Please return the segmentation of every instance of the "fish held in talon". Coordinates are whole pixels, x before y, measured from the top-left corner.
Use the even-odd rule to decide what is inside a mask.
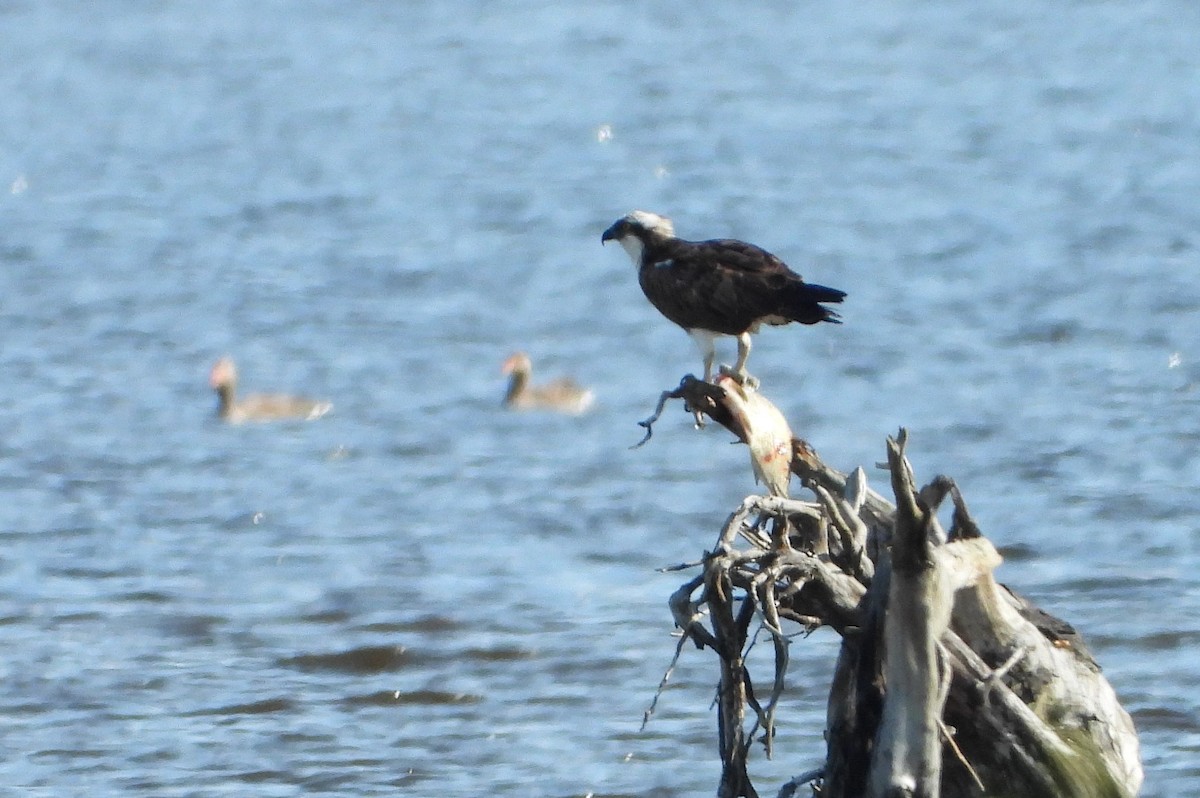
[[[638,209],[619,219],[603,232],[601,242],[617,241],[637,267],[639,283],[646,297],[666,318],[684,329],[702,349],[705,382],[712,382],[716,339],[725,335],[737,338],[738,356],[733,368],[722,365],[719,372],[754,390],[759,384],[745,368],[751,349],[751,337],[764,324],[775,326],[798,322],[809,326],[822,322],[840,323],[839,315],[822,303],[841,303],[847,294],[842,290],[806,282],[777,257],[756,245],[733,239],[691,241],[676,237],[670,218]]]
[[[727,406],[732,413],[734,423],[741,429],[750,450],[751,465],[756,481],[765,485],[770,495],[782,498],[788,497],[791,468],[793,434],[786,419],[776,406],[758,392],[748,391],[730,375],[723,375],[717,378],[716,384],[725,391]]]
[[[532,380],[532,362],[525,352],[516,352],[504,361],[501,371],[510,377],[504,400],[504,406],[516,410],[543,410],[572,415],[582,414],[593,406],[595,398],[593,391],[584,387],[567,377],[561,377],[542,384],[534,384]]]
[[[223,357],[214,364],[210,373],[210,385],[218,396],[217,416],[221,420],[232,424],[292,420],[314,420],[327,414],[332,408],[331,402],[281,394],[250,394],[240,398],[237,395],[238,372],[231,357]]]

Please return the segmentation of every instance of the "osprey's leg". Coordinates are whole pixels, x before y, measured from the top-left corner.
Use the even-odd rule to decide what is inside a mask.
[[[759,381],[747,372],[746,365],[751,349],[751,333],[747,331],[737,335],[738,349],[738,355],[737,360],[732,370],[721,369],[748,389],[756,391],[759,386]]]
[[[716,355],[715,346],[715,334],[703,330],[693,329],[688,332],[702,352],[704,368],[703,382],[711,382],[713,367]]]

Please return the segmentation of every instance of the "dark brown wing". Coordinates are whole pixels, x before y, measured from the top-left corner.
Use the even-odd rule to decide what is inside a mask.
[[[765,321],[769,323],[835,321],[837,316],[818,303],[841,301],[844,292],[807,284],[778,258],[756,246],[740,241],[726,239],[696,242],[672,239],[647,252],[646,262],[639,270],[639,281],[647,297],[667,318],[686,329],[701,329],[732,335],[739,334]]]
[[[776,274],[788,276],[797,280],[801,279],[800,275],[791,270],[785,263],[768,251],[749,243],[734,239],[714,239],[700,242],[681,241],[677,243],[688,245],[694,250],[709,252],[720,268],[740,273],[766,275]]]

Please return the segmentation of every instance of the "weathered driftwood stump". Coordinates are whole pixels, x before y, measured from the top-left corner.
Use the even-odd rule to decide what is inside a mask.
[[[1043,612],[993,579],[1001,558],[975,524],[954,481],[941,476],[918,488],[905,455],[906,432],[887,440],[887,462],[894,504],[870,488],[861,467],[848,476],[827,467],[803,441],[794,439],[774,405],[728,380],[705,384],[688,375],[676,390],[664,393],[655,415],[645,422],[646,440],[667,399],[682,398],[698,420],[707,415],[749,444],[756,477],[767,483],[771,496],[750,496],[728,517],[714,549],[703,557],[702,572],[674,593],[669,604],[685,641],[713,650],[719,657],[718,734],[723,766],[718,796],[758,796],[747,771],[747,758],[756,736],[772,754],[775,708],[783,690],[790,641],[783,622],[832,627],[843,640],[828,699],[825,766],[782,785],[779,796],[790,796],[807,783],[820,796],[1018,796],[1022,797],[1136,796],[1142,777],[1135,728],[1082,641],[1069,625]],[[770,690],[756,689],[744,659],[756,626],[768,632],[776,650]],[[786,465],[814,495],[814,502],[786,499],[788,476],[773,459],[786,435]],[[945,531],[935,514],[948,497],[953,504],[952,525]]]

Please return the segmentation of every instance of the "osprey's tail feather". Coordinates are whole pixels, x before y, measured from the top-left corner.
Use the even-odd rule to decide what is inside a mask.
[[[841,323],[839,315],[831,309],[825,307],[819,303],[841,303],[846,296],[846,292],[821,285],[801,282],[793,283],[788,302],[789,316],[794,320],[806,324],[815,324],[821,322]]]

